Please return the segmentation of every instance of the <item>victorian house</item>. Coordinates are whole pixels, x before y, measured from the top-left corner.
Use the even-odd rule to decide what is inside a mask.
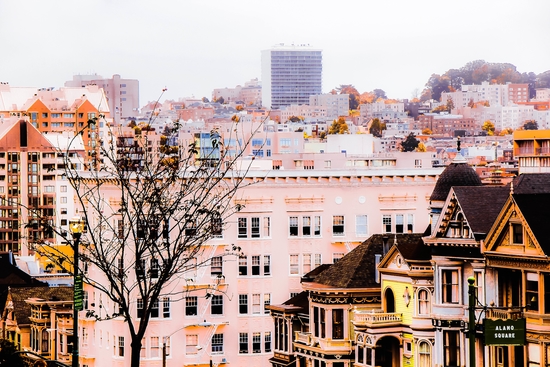
[[[498,345],[487,347],[486,356],[488,365],[501,367],[506,366],[546,366],[550,364],[550,293],[550,239],[548,235],[548,225],[550,217],[546,209],[550,204],[550,174],[523,174],[516,178],[509,189],[507,199],[484,242],[484,253],[486,260],[487,283],[486,300],[491,307],[487,311],[487,318],[509,320],[526,318],[526,336],[525,345]]]
[[[375,280],[381,284],[381,293],[382,303],[381,308],[367,310],[356,308],[352,320],[356,335],[355,340],[356,357],[354,366],[379,366],[383,367],[402,366],[413,366],[416,359],[420,360],[423,366],[430,366],[430,355],[433,343],[433,328],[429,315],[431,299],[433,293],[432,274],[429,249],[422,244],[422,234],[398,234],[389,236],[383,236],[382,241],[386,248],[390,242],[394,244],[380,262]]]

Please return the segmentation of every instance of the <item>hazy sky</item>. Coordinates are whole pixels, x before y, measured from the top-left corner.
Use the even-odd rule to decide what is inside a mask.
[[[390,98],[410,98],[415,89],[421,90],[432,73],[441,74],[451,68],[459,68],[470,61],[481,59],[491,62],[510,62],[521,72],[533,71],[537,74],[550,69],[550,0],[377,0],[336,1],[318,0],[154,0],[0,0],[0,80],[13,86],[60,87],[75,74],[97,74],[107,78],[119,73],[122,78],[139,79],[141,105],[160,97],[163,87],[168,88],[160,100],[190,96],[210,98],[213,88],[233,87],[254,78],[261,78],[261,51],[277,43],[296,44],[306,43],[323,50],[323,91],[327,92],[341,84],[353,84],[361,92],[383,89]]]

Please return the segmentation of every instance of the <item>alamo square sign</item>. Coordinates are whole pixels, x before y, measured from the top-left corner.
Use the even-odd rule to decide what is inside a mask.
[[[526,319],[524,318],[514,320],[510,319],[504,320],[500,319],[494,320],[488,319],[484,319],[484,329],[485,345],[525,345],[526,339]]]

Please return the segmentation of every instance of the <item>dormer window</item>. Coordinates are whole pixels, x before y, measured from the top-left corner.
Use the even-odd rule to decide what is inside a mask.
[[[511,224],[512,238],[512,244],[522,245],[523,243],[523,229],[521,223],[513,223]]]

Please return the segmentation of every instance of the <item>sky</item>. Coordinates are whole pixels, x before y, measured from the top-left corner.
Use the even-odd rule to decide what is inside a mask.
[[[0,0],[0,82],[9,82],[10,86],[62,87],[73,75],[96,74],[108,78],[115,74],[140,81],[140,102],[142,106],[148,101],[210,96],[214,88],[231,88],[255,78],[261,79],[261,51],[277,44],[308,44],[323,51],[323,93],[343,84],[353,84],[360,93],[380,89],[384,90],[389,98],[410,98],[423,89],[431,73],[444,74],[448,69],[463,67],[468,61],[506,62],[515,65],[518,71],[539,73],[550,70],[550,0],[356,0],[352,1],[302,0],[148,0]]]

